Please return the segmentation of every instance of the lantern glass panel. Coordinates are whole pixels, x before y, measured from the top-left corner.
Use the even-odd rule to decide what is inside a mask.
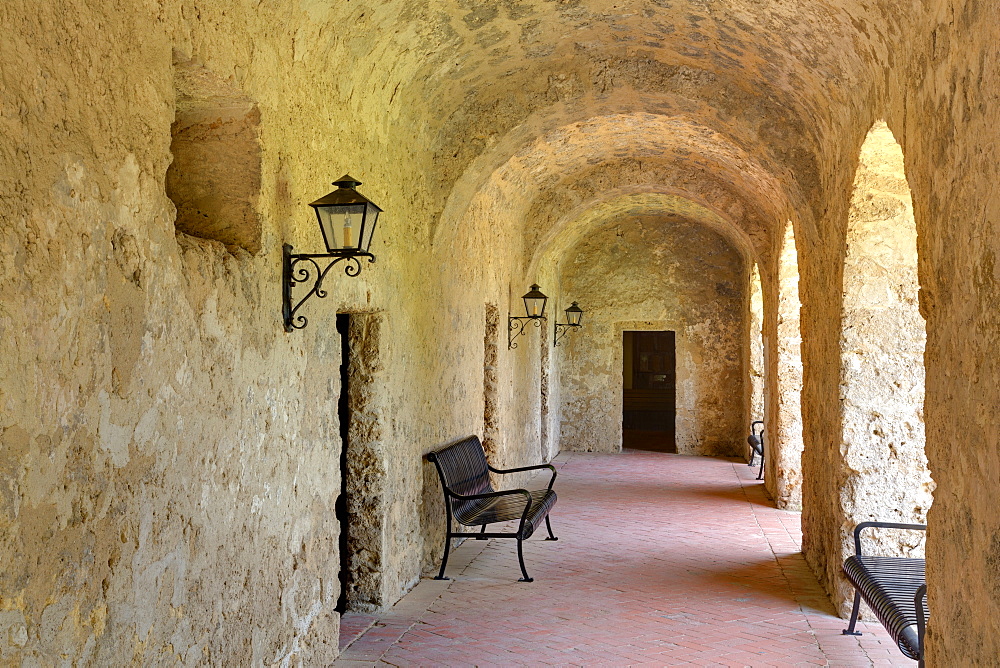
[[[360,238],[360,249],[364,251],[368,251],[372,241],[379,215],[382,210],[376,205],[370,201],[366,203],[366,210],[364,222],[362,229],[362,234]]]
[[[316,207],[317,214],[327,248],[331,252],[357,249],[364,225],[365,208],[363,204],[355,205],[329,205]]]
[[[565,310],[567,320],[567,324],[574,326],[579,326],[582,320],[583,310],[579,308],[576,302],[573,302],[571,306]]]
[[[523,296],[527,316],[532,318],[543,317],[547,298],[544,294],[540,292],[538,285],[532,285],[530,291]]]

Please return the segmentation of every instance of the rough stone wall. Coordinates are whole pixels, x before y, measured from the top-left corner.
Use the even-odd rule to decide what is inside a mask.
[[[515,259],[521,252],[520,244],[512,243],[500,227],[485,229],[466,225],[456,237],[437,246],[442,274],[426,303],[450,303],[449,307],[430,314],[428,322],[413,322],[414,349],[411,364],[425,365],[437,374],[427,389],[427,397],[416,422],[407,429],[418,436],[423,454],[470,434],[487,435],[491,464],[501,469],[539,463],[542,456],[542,368],[541,339],[546,337],[546,328],[529,327],[511,351],[507,345],[507,315],[524,315],[521,297],[533,280],[550,286],[543,277],[523,278]],[[431,464],[424,462],[423,485],[419,498],[421,553],[420,568],[425,572],[439,565],[444,541],[445,521],[440,484]],[[493,480],[499,488],[517,486],[524,483],[524,476],[503,476]],[[481,257],[478,262],[454,262],[455,257]],[[480,214],[474,206],[469,215],[477,218]]]
[[[539,461],[548,461],[552,438],[550,431],[551,393],[551,351],[553,344],[549,332],[554,329],[554,325],[549,324],[558,321],[559,315],[553,306],[547,322],[543,323],[542,332],[539,338],[539,368],[540,372],[539,391],[539,416],[538,420],[540,429],[539,444]]]
[[[385,577],[390,567],[385,533],[387,486],[385,443],[386,426],[380,403],[385,366],[382,356],[385,344],[382,338],[382,314],[351,314],[348,336],[349,353],[348,408],[350,416],[347,444],[345,480],[349,518],[347,525],[350,576],[348,582],[347,601],[349,609],[372,611],[392,600],[391,576]]]
[[[5,299],[4,442],[5,511],[3,597],[5,605],[5,656],[51,663],[65,656],[102,665],[151,656],[191,664],[233,657],[249,662],[275,662],[295,651],[329,657],[335,654],[336,619],[329,612],[337,590],[329,575],[336,569],[332,498],[321,490],[336,489],[337,464],[325,435],[337,432],[335,395],[310,393],[309,386],[336,372],[337,352],[316,344],[307,369],[292,346],[274,346],[274,315],[259,307],[265,288],[253,282],[252,259],[233,256],[219,245],[174,237],[161,193],[134,165],[121,171],[102,216],[97,192],[40,209],[5,234],[5,250],[39,276],[31,293],[37,319],[14,331],[10,301]],[[17,231],[29,231],[42,219],[93,221],[96,213],[112,223],[106,227],[72,229],[69,239],[83,241],[74,252],[52,237],[41,254],[21,244]],[[75,292],[44,289],[53,251]],[[71,165],[66,189],[87,193],[87,170]],[[234,633],[246,639],[240,648],[232,644]]]
[[[927,557],[929,600],[933,613],[929,626],[928,666],[989,665],[1000,655],[1000,640],[995,632],[995,621],[1000,615],[1000,518],[995,511],[1000,467],[1000,434],[995,415],[1000,396],[996,350],[1000,341],[1000,282],[997,278],[996,258],[1000,252],[1000,212],[995,188],[1000,175],[994,152],[1000,112],[995,96],[1000,87],[1000,72],[992,65],[1000,56],[1000,27],[986,6],[975,2],[938,0],[925,6],[930,20],[923,25],[902,81],[893,81],[890,91],[894,103],[888,124],[902,144],[917,223],[921,314],[926,318],[927,340],[925,355],[926,383],[925,407],[926,453],[936,487],[933,506],[928,513]]]
[[[803,481],[802,504],[803,551],[808,562],[829,592],[836,597],[842,576],[842,555],[848,543],[842,531],[844,510],[840,504],[840,477],[845,465],[840,451],[841,435],[839,337],[844,250],[850,197],[857,156],[869,123],[830,154],[829,198],[830,207],[822,221],[801,220],[795,230],[801,299],[802,375],[801,401],[803,448],[801,459]],[[817,241],[820,231],[829,238],[826,244]]]
[[[191,60],[175,63],[175,119],[171,128],[172,139],[170,147],[172,159],[166,175],[165,190],[177,209],[175,225],[179,231],[201,238],[212,239],[256,253],[261,250],[261,221],[256,207],[261,185],[259,130],[260,113],[253,101],[200,64]]]
[[[381,232],[380,262],[356,280],[331,275],[327,302],[309,306],[309,328],[286,336],[280,324],[280,242],[316,250],[320,240],[305,203],[327,191],[329,181],[349,169],[367,181],[376,164],[390,171],[362,190],[390,211],[406,211],[406,197],[377,185],[412,170],[371,130],[359,128],[331,97],[312,95],[331,70],[328,51],[307,52],[331,17],[281,5],[264,15],[248,2],[165,3],[152,15],[139,3],[103,7],[13,2],[0,9],[10,37],[1,43],[0,102],[3,141],[0,153],[0,476],[3,488],[0,591],[0,655],[8,662],[119,665],[127,663],[240,664],[331,661],[337,654],[337,532],[332,505],[339,490],[337,401],[339,356],[332,319],[337,310],[378,310],[409,273],[407,255],[395,250],[392,218]],[[259,109],[260,199],[239,203],[260,218],[260,254],[175,233],[175,210],[165,191],[175,111],[174,49],[198,62]],[[394,383],[377,382],[376,416],[382,423],[381,442],[405,443],[385,463],[386,474],[403,482],[385,492],[384,504],[397,510],[385,520],[382,605],[392,602],[419,573],[422,540],[418,519],[420,440],[400,436],[421,401],[402,403],[402,387],[417,385],[399,347],[383,336],[382,364],[393,371]],[[386,330],[403,331],[407,317],[405,304],[387,316]],[[340,118],[338,135],[327,132],[330,118]]]
[[[497,417],[499,348],[500,344],[500,313],[497,305],[488,303],[485,307],[484,364],[484,408],[482,441],[487,458],[491,458],[496,455],[499,426]]]
[[[744,388],[746,381],[744,349],[748,317],[747,272],[743,258],[722,236],[681,218],[637,217],[613,222],[595,230],[567,255],[560,282],[566,299],[586,304],[586,326],[560,346],[560,372],[562,396],[560,445],[562,449],[613,452],[621,449],[622,383],[622,332],[628,330],[672,330],[676,332],[677,384],[676,442],[679,454],[742,456],[745,436]]]
[[[842,433],[838,454],[831,461],[838,464],[829,478],[836,486],[841,540],[831,545],[830,566],[853,552],[852,530],[857,523],[868,520],[922,522],[931,503],[933,486],[923,453],[924,323],[917,307],[916,233],[901,151],[887,125],[876,122],[861,148],[850,203],[843,271],[839,401]],[[888,531],[871,533],[866,540],[866,548],[884,554],[923,555],[923,535]],[[853,591],[838,572],[828,585],[843,613],[848,614]]]

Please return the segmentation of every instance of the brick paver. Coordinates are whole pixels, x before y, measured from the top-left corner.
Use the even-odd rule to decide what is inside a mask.
[[[864,637],[841,636],[844,626],[800,553],[801,535],[798,514],[774,509],[746,464],[720,459],[628,451],[616,455],[568,453],[558,457],[557,503],[551,516],[558,542],[545,542],[543,530],[525,544],[525,560],[534,583],[519,583],[515,540],[466,541],[451,555],[448,572],[454,581],[424,580],[392,609],[377,617],[345,616],[346,646],[335,666],[508,666],[531,665],[624,666],[915,666],[904,658],[878,623],[860,624]]]

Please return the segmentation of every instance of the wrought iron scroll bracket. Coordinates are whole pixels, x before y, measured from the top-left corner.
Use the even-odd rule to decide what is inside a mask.
[[[282,310],[285,332],[304,328],[308,322],[307,317],[296,314],[304,303],[314,295],[323,299],[329,294],[323,287],[324,280],[333,267],[341,262],[346,261],[345,274],[352,277],[359,275],[362,268],[360,258],[367,257],[370,263],[375,261],[375,256],[370,253],[358,251],[343,255],[327,254],[293,254],[291,244],[283,244]],[[297,285],[310,283],[311,287],[301,299],[293,303],[292,289]],[[321,264],[324,260],[328,261],[325,266]]]
[[[559,341],[569,332],[581,326],[577,324],[576,325],[567,323],[555,323],[554,328],[554,346],[560,346]]]
[[[509,316],[508,337],[508,349],[511,350],[517,348],[517,344],[514,339],[523,334],[529,322],[533,322],[535,326],[540,328],[542,322],[547,320],[544,316],[525,316],[521,317],[515,316]]]

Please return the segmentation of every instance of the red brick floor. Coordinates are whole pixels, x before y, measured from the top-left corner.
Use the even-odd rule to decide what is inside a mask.
[[[534,583],[519,583],[515,540],[466,541],[452,553],[448,569],[451,581],[424,580],[393,608],[380,616],[345,615],[338,666],[812,666],[916,666],[904,658],[878,623],[860,624],[861,638],[840,635],[845,626],[801,555],[799,514],[775,510],[754,478],[755,469],[727,460],[633,451],[615,455],[571,453],[559,456],[558,499],[551,518],[559,542],[545,542],[542,530],[525,543],[525,561]]]

